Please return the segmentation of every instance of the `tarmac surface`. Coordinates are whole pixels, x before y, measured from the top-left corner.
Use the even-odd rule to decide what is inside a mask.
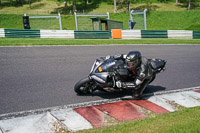
[[[105,46],[45,46],[23,47],[0,47],[0,114],[29,110],[73,104],[98,100],[111,99],[126,96],[130,96],[130,94],[95,92],[93,95],[77,96],[73,89],[75,83],[88,75],[95,59],[104,56],[125,53],[125,54],[132,50],[137,50],[141,51],[142,55],[148,58],[160,58],[167,61],[166,70],[165,72],[159,74],[153,83],[147,87],[145,93],[161,91],[166,91],[192,87],[199,86],[200,80],[200,53],[199,55],[200,45],[107,45]]]

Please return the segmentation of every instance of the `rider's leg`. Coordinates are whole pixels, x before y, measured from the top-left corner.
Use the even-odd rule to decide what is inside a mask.
[[[141,85],[141,86],[138,87],[134,89],[133,97],[138,98],[140,99],[142,95],[142,94],[146,87],[149,83],[151,80],[151,78],[147,78],[149,79],[145,79]]]

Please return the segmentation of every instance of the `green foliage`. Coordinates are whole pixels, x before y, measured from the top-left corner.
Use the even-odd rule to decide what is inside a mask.
[[[26,4],[29,4],[29,2],[32,3],[40,1],[41,0],[0,0],[1,1],[0,5],[0,9],[5,7],[9,7],[13,6],[18,7],[22,6]]]

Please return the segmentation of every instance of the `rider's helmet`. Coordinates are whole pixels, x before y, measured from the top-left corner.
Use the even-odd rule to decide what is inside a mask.
[[[135,69],[140,65],[141,61],[141,53],[138,51],[130,51],[127,55],[126,59],[127,63],[131,69]]]

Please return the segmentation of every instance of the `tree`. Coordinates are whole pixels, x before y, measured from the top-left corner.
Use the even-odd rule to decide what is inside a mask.
[[[76,12],[77,11],[76,6],[76,0],[73,0],[73,12]]]
[[[86,9],[88,4],[88,0],[85,0],[85,9]]]
[[[114,13],[118,12],[117,11],[116,2],[116,0],[114,0]]]
[[[31,0],[27,0],[29,1],[29,7],[31,10]]]
[[[176,0],[176,5],[178,5],[178,0]]]
[[[188,5],[187,9],[190,10],[191,8],[191,0],[188,0]]]
[[[127,2],[127,12],[130,12],[130,0],[125,1]]]

